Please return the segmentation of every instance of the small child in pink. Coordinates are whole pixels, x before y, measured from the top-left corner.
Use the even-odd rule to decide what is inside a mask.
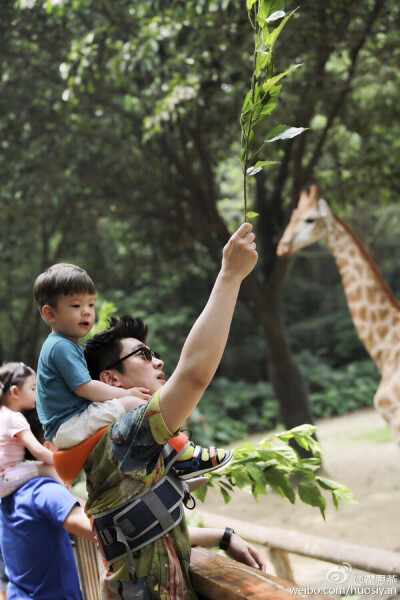
[[[60,481],[53,464],[52,452],[40,444],[34,436],[26,419],[20,411],[31,409],[35,406],[36,375],[32,369],[23,363],[6,363],[0,369],[0,498],[9,495],[29,479],[40,476],[48,476]],[[38,460],[36,461],[25,460],[25,448]]]

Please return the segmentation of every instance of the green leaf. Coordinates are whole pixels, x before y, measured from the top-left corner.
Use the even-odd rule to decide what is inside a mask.
[[[265,43],[270,43],[272,49],[280,33],[287,22],[291,17],[297,9],[295,10],[290,12],[286,14],[286,15],[282,20],[280,24],[272,31],[265,41]]]
[[[279,19],[284,17],[286,13],[285,12],[284,10],[279,10],[270,14],[265,20],[268,23]]]
[[[248,474],[242,469],[236,468],[232,468],[230,473],[230,477],[232,484],[242,489],[251,486],[251,480]]]
[[[261,167],[267,166],[269,165],[278,164],[278,161],[258,161],[255,165],[256,168]]]
[[[206,485],[201,488],[198,489],[191,493],[199,500],[199,501],[204,502],[207,492],[207,485]]]
[[[298,456],[295,450],[286,444],[285,446],[276,446],[273,448],[267,450],[268,460],[275,460],[280,463],[289,466],[298,462]],[[259,455],[265,460],[265,455],[262,450]]]
[[[309,436],[313,435],[316,432],[317,428],[315,425],[309,424],[306,423],[295,427],[290,430],[289,431],[293,434],[297,434]]]
[[[316,480],[322,488],[326,489],[327,490],[333,490],[344,487],[342,485],[342,484],[327,478],[320,476],[316,476]]]
[[[231,498],[230,494],[222,487],[220,485],[220,491],[224,499],[225,504],[227,504],[230,502]]]
[[[270,143],[282,139],[288,139],[293,138],[300,134],[308,128],[301,127],[289,127],[284,125],[280,125],[269,132],[268,136],[264,141]]]
[[[307,504],[320,508],[321,514],[325,520],[326,499],[322,496],[318,487],[314,482],[310,481],[299,482],[298,491],[299,495],[302,501]]]
[[[260,19],[265,21],[268,16],[279,10],[283,10],[285,8],[285,4],[284,0],[262,0],[259,11],[259,15],[258,15]]]
[[[265,470],[264,473],[265,478],[270,487],[280,494],[283,497],[287,497],[292,504],[295,502],[295,494],[286,475],[285,475],[276,467],[272,466],[272,467]]]
[[[269,91],[262,103],[262,107],[258,114],[256,123],[257,125],[263,121],[264,121],[266,117],[270,115],[276,106],[281,89],[282,85],[274,85]]]
[[[352,491],[348,488],[346,487],[342,487],[344,488],[340,488],[333,490],[332,494],[334,501],[335,507],[336,505],[337,508],[338,504],[339,499],[347,504],[356,504],[357,502]]]
[[[268,92],[278,81],[284,77],[289,73],[294,70],[295,70],[303,65],[301,63],[297,63],[290,66],[289,68],[275,76],[268,79],[262,84],[262,89],[264,92]]]
[[[264,166],[270,165],[273,164],[277,164],[277,161],[259,161],[252,167],[248,168],[246,173],[249,177],[254,175],[262,170]]]
[[[254,167],[249,167],[246,172],[246,175],[250,177],[256,174],[262,170],[262,166],[258,167],[252,166]]]
[[[309,439],[305,436],[295,433],[294,435],[294,439],[297,443],[300,446],[307,450],[309,450]]]
[[[253,6],[256,2],[258,0],[246,0],[246,5],[247,11],[250,11]]]
[[[266,483],[264,473],[262,469],[255,464],[251,463],[247,463],[247,469],[251,477],[255,481],[254,490],[255,492],[261,494],[266,494]]]
[[[255,218],[259,216],[259,213],[253,212],[254,211],[249,211],[246,213],[246,217],[249,218]]]
[[[248,93],[247,93],[243,103],[242,110],[242,117],[243,117],[250,107],[251,95],[251,91],[250,89]]]

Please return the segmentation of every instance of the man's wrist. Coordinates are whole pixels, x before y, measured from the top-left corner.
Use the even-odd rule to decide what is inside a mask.
[[[230,542],[232,536],[234,532],[233,528],[227,527],[226,527],[223,535],[221,539],[220,538],[219,547],[220,549],[225,551],[228,549]]]

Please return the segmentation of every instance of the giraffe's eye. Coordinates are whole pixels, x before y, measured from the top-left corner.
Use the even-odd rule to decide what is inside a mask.
[[[314,217],[310,217],[306,219],[305,218],[305,222],[310,224],[314,223],[316,219]]]

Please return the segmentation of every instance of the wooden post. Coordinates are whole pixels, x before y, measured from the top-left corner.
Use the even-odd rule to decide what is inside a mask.
[[[99,557],[96,544],[82,537],[76,537],[76,543],[75,547],[76,555],[76,560],[82,592],[84,600],[98,600],[100,597],[100,570]]]
[[[287,553],[280,549],[269,547],[269,555],[271,562],[273,565],[277,576],[284,579],[294,583],[294,576],[291,567],[289,558]]]

